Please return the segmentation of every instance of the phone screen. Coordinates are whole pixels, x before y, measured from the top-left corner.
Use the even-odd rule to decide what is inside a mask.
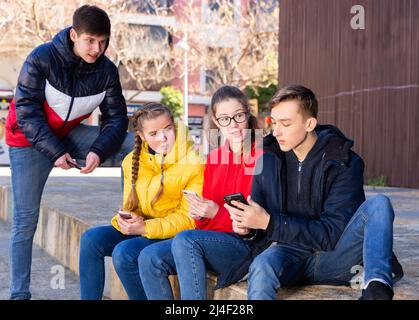
[[[120,210],[119,212],[118,210],[118,214],[124,219],[130,219],[132,217],[131,214],[124,212]]]

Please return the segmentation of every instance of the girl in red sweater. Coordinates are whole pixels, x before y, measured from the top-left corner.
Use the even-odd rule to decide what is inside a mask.
[[[227,210],[223,207],[225,195],[241,192],[245,198],[250,195],[256,162],[263,151],[255,147],[258,133],[261,139],[261,130],[257,130],[257,119],[251,114],[248,99],[244,93],[237,88],[230,86],[223,86],[214,93],[211,103],[211,117],[214,126],[225,140],[222,146],[210,152],[208,156],[204,174],[203,197],[192,195],[185,195],[189,204],[189,213],[196,223],[196,230],[190,230],[179,233],[175,238],[154,244],[143,250],[139,259],[139,269],[145,292],[149,299],[173,299],[172,291],[168,279],[168,275],[178,274],[179,285],[182,299],[207,299],[206,277],[207,271],[215,272],[218,276],[218,287],[226,286],[229,273],[243,261],[249,253],[250,249],[245,238],[239,234],[248,234],[247,230],[240,230],[235,227],[233,232],[232,221]],[[211,136],[215,132],[211,129]]]

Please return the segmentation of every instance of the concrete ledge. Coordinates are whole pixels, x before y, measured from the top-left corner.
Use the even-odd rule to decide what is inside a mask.
[[[87,228],[91,225],[74,216],[44,204],[40,211],[38,227],[35,235],[34,242],[72,271],[78,274],[80,237]],[[419,264],[418,251],[413,249],[419,238],[419,223],[415,220],[413,224],[395,224],[395,250],[404,268],[405,276],[395,287],[395,299],[410,299],[415,300],[419,299]],[[360,295],[360,291],[344,286],[316,286],[297,287],[288,289],[281,289],[278,294],[278,299],[303,300],[336,300],[357,299]],[[233,300],[246,300],[246,283],[239,283],[226,288],[214,291],[216,279],[214,275],[208,275],[208,299]],[[107,276],[104,296],[111,299],[128,299],[113,267],[111,259],[106,259],[106,272]],[[12,208],[11,193],[9,187],[2,186],[0,190],[0,218],[9,223],[12,221]],[[170,279],[175,297],[179,298],[177,278],[171,275]]]

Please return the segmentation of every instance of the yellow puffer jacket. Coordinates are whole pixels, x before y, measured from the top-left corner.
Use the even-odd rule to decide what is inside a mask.
[[[139,207],[136,213],[141,214],[145,220],[145,233],[144,237],[152,239],[165,239],[173,237],[179,232],[185,230],[195,228],[194,220],[188,216],[188,204],[181,191],[185,189],[192,190],[201,196],[203,182],[204,160],[194,151],[192,142],[187,140],[188,133],[185,125],[178,125],[176,133],[176,140],[175,145],[166,157],[163,165],[164,171],[163,192],[152,207],[151,202],[158,191],[160,186],[161,172],[161,166],[162,154],[157,154],[153,155],[149,153],[147,143],[143,141],[140,155],[139,170],[136,185],[137,194],[139,198]],[[123,161],[122,166],[124,177],[124,193],[123,198],[125,203],[131,189],[131,183],[132,163],[133,151],[127,155]],[[111,223],[114,227],[120,231],[117,221],[117,216],[114,216]]]

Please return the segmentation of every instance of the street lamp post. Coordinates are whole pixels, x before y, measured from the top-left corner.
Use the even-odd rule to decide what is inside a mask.
[[[185,28],[185,31],[184,38],[178,42],[175,46],[182,49],[184,52],[184,88],[183,99],[184,117],[184,121],[187,127],[188,125],[188,73],[188,50],[189,52],[188,37],[187,28]]]

